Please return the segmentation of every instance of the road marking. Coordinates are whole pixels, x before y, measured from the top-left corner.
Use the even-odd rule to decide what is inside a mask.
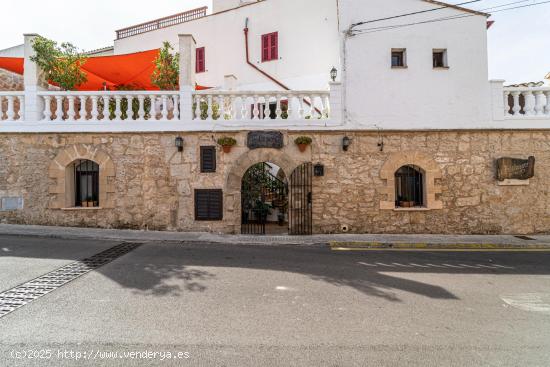
[[[142,245],[138,243],[122,243],[94,255],[88,258],[71,263],[13,288],[0,293],[0,318],[33,301],[51,292],[91,271],[100,267],[124,255]]]
[[[332,241],[329,244],[332,251],[446,251],[451,252],[474,251],[541,251],[550,252],[550,244],[545,244],[541,243],[537,244],[501,244],[479,243],[426,243],[403,243],[369,242],[354,241],[346,242]]]
[[[499,296],[504,302],[513,307],[525,311],[542,313],[546,314],[550,314],[550,293],[525,293],[521,294],[507,295]]]

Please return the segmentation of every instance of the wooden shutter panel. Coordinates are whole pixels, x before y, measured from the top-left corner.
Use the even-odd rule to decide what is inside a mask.
[[[195,219],[198,220],[209,220],[207,221],[222,220],[223,218],[223,191],[218,189],[196,189],[195,192]]]
[[[262,38],[262,61],[268,61],[270,60],[269,56],[270,51],[269,42],[269,35],[263,35]]]
[[[274,60],[278,59],[278,34],[277,32],[271,34],[271,45],[270,43],[271,49],[270,56],[270,60]]]
[[[201,168],[201,172],[203,173],[216,172],[216,147],[212,146],[204,146],[200,148]]]
[[[197,48],[196,51],[196,71],[197,73],[204,72],[205,70],[205,48],[203,47],[201,48]]]

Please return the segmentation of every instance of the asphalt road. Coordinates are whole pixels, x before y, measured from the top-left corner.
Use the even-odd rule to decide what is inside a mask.
[[[0,366],[332,366],[550,366],[550,252],[513,253],[491,252],[333,252],[327,247],[210,245],[185,245],[174,243],[146,243],[131,252],[0,318]],[[77,260],[107,249],[120,242],[0,236],[0,292]]]

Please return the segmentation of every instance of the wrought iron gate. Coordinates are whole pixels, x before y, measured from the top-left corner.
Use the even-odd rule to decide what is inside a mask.
[[[272,209],[278,208],[284,211],[288,204],[288,187],[285,182],[271,174],[270,167],[267,163],[260,163],[251,167],[245,174],[242,181],[241,194],[241,205],[242,215],[241,230],[242,234],[265,235],[267,218]]]
[[[289,235],[312,235],[312,185],[313,167],[311,163],[305,163],[295,169],[290,178],[290,190],[289,229]]]

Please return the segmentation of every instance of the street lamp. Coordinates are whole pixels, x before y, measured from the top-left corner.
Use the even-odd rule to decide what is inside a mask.
[[[337,70],[335,67],[333,67],[330,72],[330,76],[333,82],[337,81],[336,80],[338,71]]]
[[[184,141],[182,137],[178,136],[175,140],[175,145],[177,148],[178,152],[183,152],[184,145]]]
[[[342,144],[343,150],[347,152],[351,144],[351,138],[350,138],[347,136],[345,136],[342,141]]]

